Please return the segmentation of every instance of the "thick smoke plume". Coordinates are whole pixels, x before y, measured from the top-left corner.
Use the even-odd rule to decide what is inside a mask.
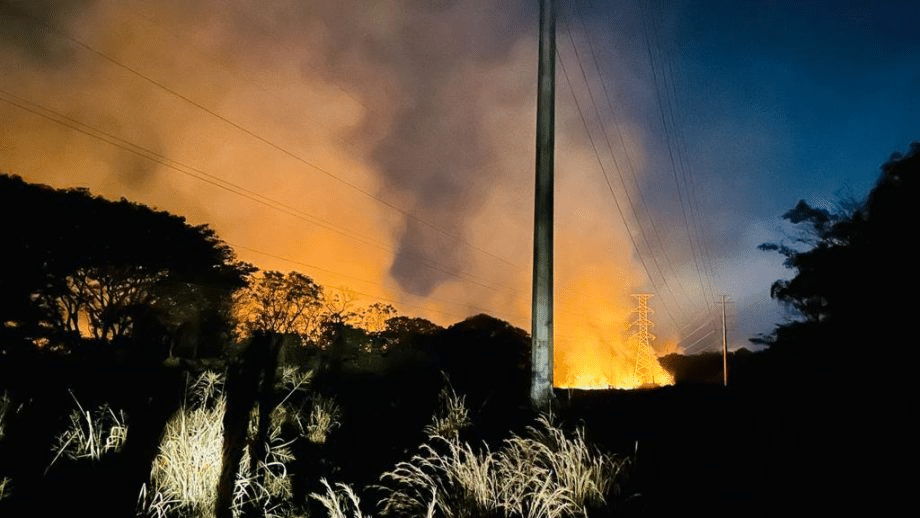
[[[10,124],[1,134],[4,170],[59,187],[84,186],[113,199],[124,196],[211,225],[247,259],[265,268],[304,271],[326,285],[348,285],[366,297],[395,303],[401,311],[448,323],[485,311],[528,329],[531,273],[537,11],[532,1],[343,0],[332,2],[275,1],[256,6],[244,0],[5,2],[0,10],[1,94],[6,101],[0,111]],[[583,356],[579,348],[602,348],[619,340],[629,312],[629,292],[645,286],[567,86],[560,82],[557,105],[556,280],[558,355]],[[624,114],[603,113],[606,124],[616,117],[640,179],[644,157],[643,135]],[[641,81],[631,77],[629,84],[608,86],[618,95],[630,95]],[[78,131],[61,121],[76,121],[95,129]],[[50,109],[58,123],[35,113]]]

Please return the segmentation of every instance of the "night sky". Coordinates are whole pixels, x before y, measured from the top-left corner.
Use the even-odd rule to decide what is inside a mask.
[[[403,314],[423,316],[445,325],[484,311],[529,330],[537,16],[536,0],[423,1],[419,0],[251,1],[249,0],[0,1],[0,171],[57,187],[83,186],[109,198],[125,197],[211,225],[245,260],[267,269],[300,270],[325,285],[350,287],[363,302],[392,302]],[[558,24],[556,172],[556,337],[560,351],[599,359],[622,339],[635,291],[652,292],[659,354],[684,347],[694,352],[717,347],[715,297],[730,296],[731,348],[750,347],[747,338],[768,331],[785,315],[769,295],[770,283],[786,274],[779,256],[756,250],[758,244],[783,238],[780,215],[801,199],[828,209],[845,196],[864,197],[888,156],[920,138],[920,16],[916,2],[820,1],[561,1]]]

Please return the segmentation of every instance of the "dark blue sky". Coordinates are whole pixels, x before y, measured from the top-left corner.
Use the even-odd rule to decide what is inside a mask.
[[[778,268],[779,258],[768,259],[752,248],[761,241],[781,238],[779,216],[801,199],[829,207],[846,195],[862,199],[877,177],[881,163],[920,136],[920,10],[915,2],[815,1],[683,1],[608,3],[578,1],[561,3],[560,47],[565,54],[565,31],[579,27],[576,15],[587,16],[598,48],[604,49],[607,79],[620,87],[622,107],[645,133],[650,160],[644,177],[653,219],[682,228],[683,215],[676,191],[671,158],[684,138],[685,168],[698,188],[696,200],[705,240],[713,257],[716,291],[728,293],[738,301],[736,344],[743,344],[744,336],[769,331],[769,323],[783,317],[762,298],[769,290],[769,280],[784,272]],[[669,257],[692,257],[691,249],[675,230]],[[670,103],[674,124],[665,135],[657,102]],[[672,96],[655,94],[654,82],[673,85]],[[658,64],[655,77],[650,66],[649,51]]]
[[[760,128],[768,140],[777,143],[772,149],[775,163],[759,164],[754,170],[784,181],[767,183],[771,198],[781,198],[797,191],[804,195],[830,196],[834,190],[850,185],[858,193],[864,192],[876,175],[878,166],[893,151],[905,149],[909,141],[920,137],[920,32],[916,28],[920,14],[914,2],[689,2],[677,11],[674,41],[681,63],[686,67],[689,84],[697,84],[701,90],[695,108],[698,118],[713,120],[725,115]]]

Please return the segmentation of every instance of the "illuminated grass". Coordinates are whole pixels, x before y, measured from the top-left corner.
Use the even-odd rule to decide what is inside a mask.
[[[439,395],[439,401],[440,407],[437,412],[432,418],[432,422],[424,427],[424,433],[430,437],[438,436],[453,437],[458,437],[460,432],[472,425],[468,409],[465,403],[465,397],[457,395],[453,388],[449,386],[442,389]]]
[[[1,501],[7,498],[11,495],[11,487],[12,485],[10,477],[2,477],[0,480],[0,501]]]
[[[454,438],[431,436],[428,442],[420,447],[420,452],[408,461],[399,463],[394,470],[383,474],[380,480],[394,484],[392,488],[385,487],[389,492],[378,504],[383,515],[413,516],[433,515],[436,511],[439,516],[451,518],[457,516],[477,516],[484,515],[497,508],[495,500],[496,489],[494,485],[497,481],[493,473],[494,456],[487,451],[481,454],[474,452],[470,446]]]
[[[151,480],[152,494],[150,506],[156,516],[167,516],[174,510],[205,517],[213,510],[222,461],[224,399],[220,396],[212,406],[197,406],[185,407],[168,422],[152,467]]]
[[[286,399],[299,392],[305,392],[308,388],[313,378],[313,370],[303,371],[295,366],[283,366],[279,382],[282,389],[287,391]]]
[[[120,451],[126,439],[128,428],[124,412],[120,410],[116,413],[108,404],[101,405],[92,412],[85,410],[71,391],[71,396],[77,406],[69,415],[70,423],[66,430],[56,436],[52,449],[55,455],[45,472],[62,456],[72,460],[87,459],[98,460],[107,453]]]
[[[140,512],[145,515],[161,518],[176,516],[206,518],[213,517],[222,462],[223,436],[223,420],[226,409],[226,397],[222,394],[223,376],[207,372],[199,376],[190,386],[190,400],[167,424],[151,471],[150,484],[142,489],[139,499]],[[292,486],[287,466],[294,458],[290,447],[293,441],[285,441],[282,437],[282,424],[291,418],[289,410],[279,404],[272,413],[265,459],[258,460],[255,471],[250,470],[250,448],[246,445],[235,481],[232,504],[234,516],[238,516],[244,507],[255,506],[260,510],[259,516],[272,517],[291,517]],[[258,408],[253,408],[249,425],[249,438],[255,437]]]
[[[326,510],[329,518],[364,518],[359,506],[360,501],[354,491],[349,485],[340,483],[335,484],[337,491],[332,488],[325,478],[321,478],[321,483],[326,489],[325,494],[310,493],[310,497],[320,502]]]
[[[224,376],[220,373],[209,370],[203,372],[191,383],[190,392],[193,406],[200,407],[208,407],[213,405],[222,393],[224,384]]]
[[[13,402],[7,391],[5,391],[0,398],[0,441],[4,438],[7,421],[12,412]]]
[[[307,439],[316,444],[324,444],[332,431],[340,425],[341,411],[333,398],[328,398],[321,396],[314,396],[312,404],[309,419],[305,428],[305,435]]]
[[[528,427],[530,437],[513,436],[506,440],[503,449],[497,453],[497,477],[501,482],[497,501],[506,512],[526,516],[586,516],[586,505],[604,506],[606,496],[628,465],[628,460],[620,460],[592,449],[585,441],[583,429],[577,429],[573,438],[567,437],[561,429],[553,425],[545,416],[540,416],[536,427]]]
[[[455,437],[431,436],[428,442],[420,447],[420,453],[381,476],[382,486],[377,486],[385,495],[378,503],[383,515],[406,516],[437,516],[447,518],[463,518],[477,516],[517,516],[533,518],[587,517],[587,506],[601,506],[628,463],[588,447],[582,431],[577,429],[572,439],[542,416],[535,427],[528,427],[529,437],[514,435],[505,441],[501,449],[493,454],[486,446],[480,453]]]

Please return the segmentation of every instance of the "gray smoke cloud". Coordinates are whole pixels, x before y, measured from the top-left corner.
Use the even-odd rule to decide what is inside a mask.
[[[136,15],[165,28],[172,27],[194,41],[197,36],[188,27],[209,33],[210,52],[229,67],[265,59],[279,49],[288,49],[291,59],[298,60],[304,80],[321,78],[349,95],[367,111],[342,139],[377,173],[380,199],[399,199],[398,208],[405,213],[389,273],[404,291],[423,297],[463,268],[473,250],[463,242],[476,240],[467,234],[467,220],[476,213],[481,200],[487,196],[494,180],[496,150],[484,124],[492,108],[479,100],[490,71],[502,66],[517,41],[534,36],[529,32],[536,23],[536,8],[523,1],[426,1],[420,0],[308,2],[292,1],[272,2],[256,9],[243,0],[217,0],[193,3],[171,0],[146,4],[130,2],[119,5],[85,0],[4,3],[3,44],[20,50],[39,67],[83,66],[72,43],[51,32],[45,25],[67,30],[75,28],[88,11]],[[113,176],[132,189],[144,189],[159,167],[139,157],[120,157],[113,166]],[[160,149],[157,124],[143,117],[131,117],[131,132]],[[201,91],[212,105],[219,103],[229,86],[209,82]],[[121,49],[129,48],[135,35],[123,34],[113,27],[112,36]],[[91,118],[116,124],[120,114],[91,113]],[[437,262],[438,268],[420,267]],[[107,126],[117,133],[125,128]]]
[[[364,123],[350,136],[381,175],[382,197],[410,198],[409,216],[399,234],[390,274],[407,292],[426,297],[454,271],[461,270],[471,249],[462,242],[476,239],[466,236],[466,220],[477,211],[479,201],[488,194],[495,171],[496,150],[485,127],[489,107],[478,101],[486,81],[483,71],[507,61],[514,42],[531,35],[522,32],[535,12],[524,8],[524,2],[494,2],[462,1],[447,2],[397,1],[369,12],[366,2],[342,2],[333,16],[322,16],[323,24],[336,26],[338,36],[329,40],[320,68],[335,82],[359,98],[369,112]],[[434,260],[445,267],[436,269],[418,267]]]
[[[362,279],[370,277],[388,299],[416,305],[442,300],[453,319],[458,312],[453,302],[468,305],[459,311],[488,311],[526,327],[529,303],[535,99],[537,4],[529,1],[471,0],[440,2],[406,0],[313,2],[275,1],[256,7],[244,0],[179,1],[101,0],[69,3],[52,22],[112,58],[108,60],[58,36],[48,39],[72,53],[51,65],[40,53],[27,54],[22,72],[9,77],[9,89],[20,93],[38,90],[35,100],[160,153],[342,225],[347,231],[332,236],[313,225],[270,211],[157,164],[46,123],[38,140],[20,139],[19,163],[31,168],[43,147],[61,148],[56,185],[85,185],[109,197],[125,196],[212,224],[228,240]],[[598,172],[591,147],[566,85],[559,82],[557,100],[557,234],[559,300],[567,300],[566,319],[594,313],[599,326],[629,309],[623,295],[635,283],[630,247],[622,246],[623,232]],[[230,119],[383,200],[380,204],[269,147],[227,123]],[[618,68],[619,59],[604,54],[602,71],[629,83],[610,86],[628,96],[641,89],[642,80]],[[623,131],[641,177],[642,139],[622,115]],[[382,242],[385,248],[369,249],[354,233]],[[42,181],[56,174],[35,166],[32,177]],[[28,38],[18,34],[16,44],[4,40],[4,50],[25,45]],[[581,34],[561,11],[558,23]],[[560,52],[572,64],[574,58],[561,39]],[[602,41],[597,49],[619,47],[612,41]],[[110,61],[117,60],[141,73],[133,73]],[[51,9],[38,9],[33,16],[50,16]],[[46,29],[31,24],[35,39]],[[68,88],[53,86],[62,77]],[[208,114],[188,99],[219,115]]]
[[[0,3],[0,16],[5,17],[0,27],[0,40],[3,44],[14,48],[38,62],[53,66],[61,66],[72,60],[76,52],[69,44],[55,37],[45,25],[53,27],[59,24],[65,24],[76,14],[93,4],[96,0],[5,0]]]
[[[516,42],[533,36],[537,13],[531,2],[465,0],[451,1],[399,0],[385,1],[348,0],[332,2],[275,2],[256,13],[246,2],[212,2],[212,7],[227,10],[234,26],[227,28],[221,54],[241,54],[257,60],[260,53],[287,46],[298,61],[305,81],[319,77],[343,90],[366,110],[362,120],[342,138],[378,174],[379,198],[404,200],[396,206],[407,214],[396,238],[396,252],[388,272],[405,292],[424,297],[466,265],[473,250],[463,242],[476,240],[467,234],[467,220],[476,213],[480,200],[487,196],[496,173],[494,145],[485,125],[492,108],[479,99],[489,80],[487,72],[503,66]],[[190,9],[185,2],[175,2],[178,13]],[[206,10],[183,15],[206,19]],[[439,263],[439,268],[421,268],[421,264]]]

